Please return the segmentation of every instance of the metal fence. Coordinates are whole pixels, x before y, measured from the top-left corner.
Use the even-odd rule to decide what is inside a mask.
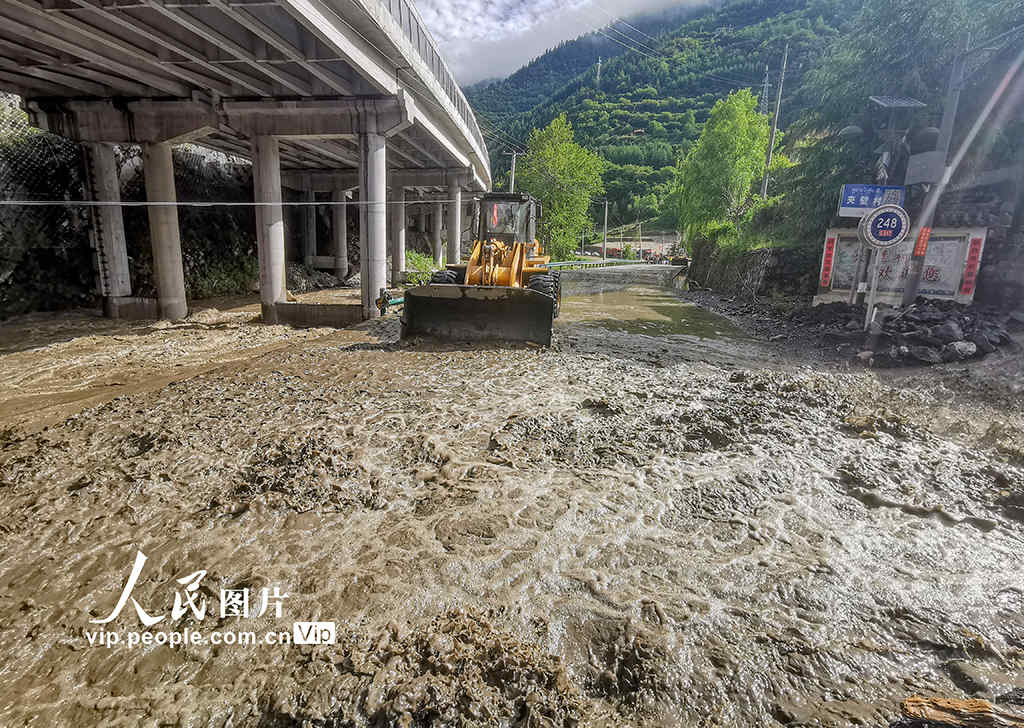
[[[548,264],[548,268],[569,269],[582,269],[644,264],[651,265],[647,261],[637,260],[608,259],[593,261],[570,261],[556,262]]]
[[[0,316],[38,309],[85,304],[94,285],[94,264],[89,244],[90,224],[88,211],[80,207],[59,205],[35,206],[5,204],[0,207]],[[81,200],[88,192],[81,147],[65,138],[43,132],[31,126],[27,116],[19,107],[19,97],[0,93],[0,201]]]
[[[486,151],[486,146],[472,110],[461,90],[437,49],[432,37],[427,30],[413,4],[408,0],[379,0],[387,9],[422,59],[430,69],[466,124],[481,150]]]

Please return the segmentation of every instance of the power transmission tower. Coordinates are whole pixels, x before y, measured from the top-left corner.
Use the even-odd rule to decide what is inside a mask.
[[[601,69],[602,63],[602,59],[599,55],[598,65],[597,63],[596,86],[599,90],[600,86]]]
[[[788,60],[789,44],[787,43],[785,47],[777,93],[776,103],[766,157],[766,162],[762,184],[762,198],[766,200],[768,193],[769,172],[772,161],[774,146],[777,132],[781,107],[783,88]]]
[[[515,189],[515,181],[516,163],[518,152],[514,150],[510,152],[505,152],[505,156],[511,156],[512,158],[510,176],[510,187],[509,192],[512,193]]]

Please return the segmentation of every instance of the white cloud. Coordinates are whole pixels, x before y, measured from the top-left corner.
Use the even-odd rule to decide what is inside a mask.
[[[419,0],[416,6],[460,83],[469,83],[486,78],[506,76],[562,41],[574,38],[610,23],[614,17],[629,16],[674,5],[696,5],[699,0]]]

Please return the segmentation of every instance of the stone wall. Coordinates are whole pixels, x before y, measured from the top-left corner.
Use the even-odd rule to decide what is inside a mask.
[[[758,295],[772,256],[771,249],[761,249],[742,253],[712,248],[704,251],[695,250],[689,273],[690,287],[700,287],[743,298],[751,298]]]
[[[806,250],[785,248],[769,249],[765,248],[741,253],[724,253],[717,251],[705,256],[694,256],[689,278],[694,287],[708,288],[717,292],[741,298],[750,298],[769,295],[812,295],[815,290],[818,262],[813,253]]]
[[[944,195],[936,212],[935,227],[985,226],[989,230],[981,267],[979,271],[975,298],[977,302],[1010,310],[1024,311],[1024,214],[1020,199],[1024,186],[1010,181],[953,191]]]

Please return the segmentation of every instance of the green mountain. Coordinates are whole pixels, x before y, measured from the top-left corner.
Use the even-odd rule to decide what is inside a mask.
[[[782,128],[804,110],[796,93],[804,73],[818,64],[827,45],[854,8],[838,0],[730,0],[715,7],[677,9],[657,18],[636,18],[565,43],[538,58],[503,81],[466,90],[489,143],[495,180],[503,185],[510,162],[504,152],[523,147],[532,129],[542,127],[564,112],[574,127],[577,142],[601,154],[610,163],[604,175],[612,225],[659,216],[677,159],[691,147],[716,100],[739,88],[750,88],[761,96],[767,66],[771,84],[765,110],[772,108],[783,50],[788,43],[790,48],[781,119]],[[597,56],[602,58],[599,80]]]
[[[629,51],[630,46],[645,48],[668,29],[674,28],[686,20],[707,12],[706,8],[695,9],[691,6],[681,6],[613,22],[607,27],[561,43],[504,79],[490,79],[478,82],[464,89],[476,110],[494,121],[505,120],[528,111],[545,102],[556,93],[569,81],[597,64],[599,60],[608,61]]]

